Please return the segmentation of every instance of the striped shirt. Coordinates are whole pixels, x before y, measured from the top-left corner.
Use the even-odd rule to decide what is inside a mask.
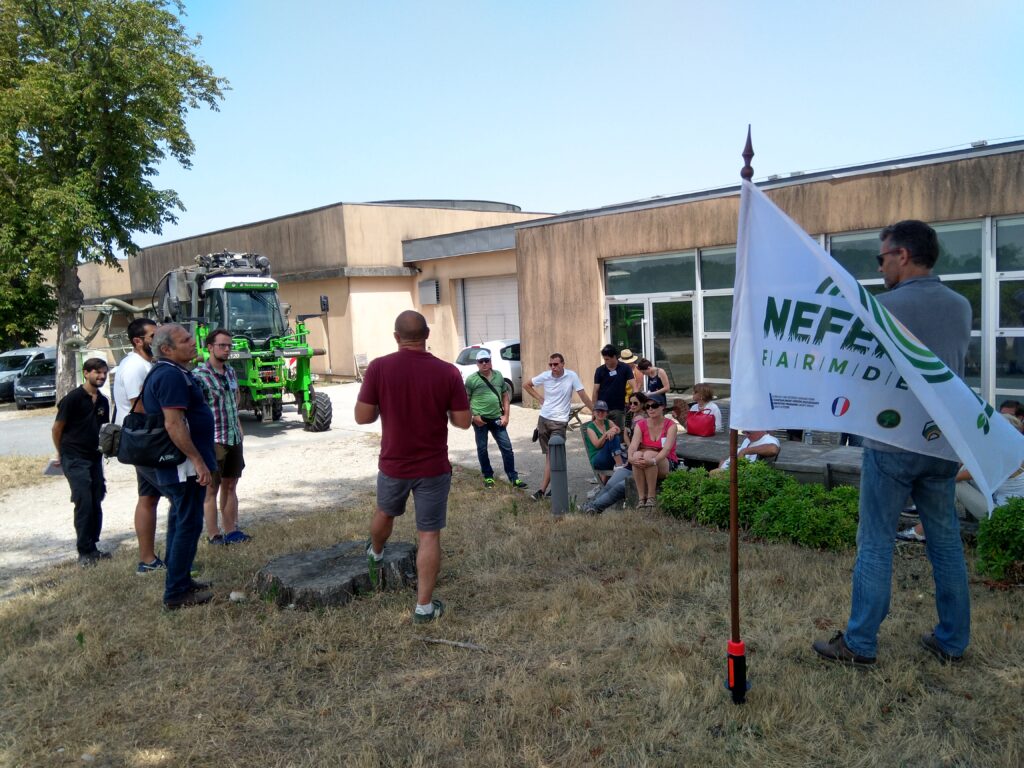
[[[223,375],[213,369],[209,362],[205,362],[192,371],[193,375],[203,388],[215,421],[214,442],[225,445],[235,445],[242,442],[242,435],[239,422],[237,401],[238,387],[236,374],[230,365],[225,364]]]

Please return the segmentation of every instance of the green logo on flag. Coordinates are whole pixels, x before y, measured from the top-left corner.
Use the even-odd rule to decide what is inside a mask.
[[[897,411],[891,409],[880,412],[876,418],[878,425],[886,429],[892,429],[897,427],[901,421],[901,416]]]

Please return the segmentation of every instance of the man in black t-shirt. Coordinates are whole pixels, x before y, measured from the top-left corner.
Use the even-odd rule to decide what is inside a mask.
[[[608,404],[609,412],[609,418],[622,430],[624,426],[626,391],[627,383],[631,381],[633,376],[632,368],[627,364],[620,361],[619,351],[614,345],[608,344],[601,351],[604,363],[596,369],[594,377],[594,385],[591,399],[594,403],[601,399]]]
[[[66,395],[59,401],[57,414],[52,430],[52,439],[57,452],[57,460],[71,488],[71,500],[75,505],[74,517],[80,566],[85,567],[93,565],[100,559],[111,558],[110,554],[99,550],[96,545],[99,539],[102,525],[102,512],[101,503],[105,495],[105,485],[99,447],[99,429],[110,420],[109,401],[99,390],[107,379],[108,364],[100,358],[89,358],[83,365],[83,384]]]

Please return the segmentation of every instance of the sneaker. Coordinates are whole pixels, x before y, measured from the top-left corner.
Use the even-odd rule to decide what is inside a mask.
[[[589,504],[585,504],[580,510],[581,514],[594,516],[602,514],[601,510],[599,510],[595,507]]]
[[[78,564],[82,569],[93,567],[97,564],[100,558],[98,552],[91,552],[93,553],[80,554],[78,558]]]
[[[227,543],[224,538],[224,536],[220,534],[217,534],[211,537],[208,537],[207,541],[208,545],[215,546],[223,546]]]
[[[204,604],[213,599],[213,593],[209,591],[188,591],[183,594],[168,600],[164,600],[164,608],[168,611],[173,611],[181,608]]]
[[[245,533],[241,529],[237,529],[223,536],[223,544],[238,544],[247,542],[251,540],[253,537]]]
[[[433,611],[428,614],[421,614],[416,612],[414,607],[413,614],[413,623],[418,624],[429,623],[443,616],[445,607],[443,602],[437,598],[432,600]]]
[[[545,494],[544,489],[539,489],[530,495],[530,498],[534,500],[538,501],[544,498]]]
[[[372,540],[368,539],[366,545],[367,564],[370,584],[373,589],[378,590],[382,588],[382,577],[383,551],[379,559],[372,553]]]
[[[920,636],[920,645],[934,655],[941,663],[946,664],[953,663],[953,664],[962,662],[964,656],[955,656],[942,649],[935,637],[934,633],[927,633]]]
[[[93,554],[97,559],[104,559],[104,560],[112,558],[112,553],[96,549]]]
[[[518,489],[525,489],[529,486],[527,483],[517,478],[511,482],[512,487]]]
[[[824,659],[857,667],[862,667],[875,664],[876,658],[860,656],[848,648],[842,632],[837,632],[830,641],[815,641],[812,646],[815,652]]]
[[[136,571],[137,575],[144,575],[162,569],[166,569],[166,564],[158,557],[149,563],[139,562]]]
[[[912,526],[895,534],[895,538],[900,541],[915,542],[926,542],[926,537],[922,534],[918,534],[914,526]]]
[[[207,590],[212,586],[212,582],[206,581],[200,581],[193,579],[191,579],[188,589],[189,592],[199,592]]]
[[[493,477],[484,478],[483,484],[485,488],[491,489],[495,487],[495,481]]]

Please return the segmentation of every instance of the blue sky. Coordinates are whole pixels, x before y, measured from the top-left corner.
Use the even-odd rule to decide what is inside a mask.
[[[186,0],[186,25],[202,37],[201,56],[232,85],[219,112],[196,111],[188,121],[196,149],[191,170],[166,163],[154,184],[177,191],[188,209],[160,235],[138,235],[137,243],[147,245],[334,203],[410,198],[470,198],[514,203],[529,211],[560,212],[737,183],[747,123],[753,124],[755,178],[862,163],[968,145],[973,140],[1023,138],[1024,4],[1017,0],[852,2],[658,1],[637,3],[570,0],[542,2],[353,2],[342,0]]]

